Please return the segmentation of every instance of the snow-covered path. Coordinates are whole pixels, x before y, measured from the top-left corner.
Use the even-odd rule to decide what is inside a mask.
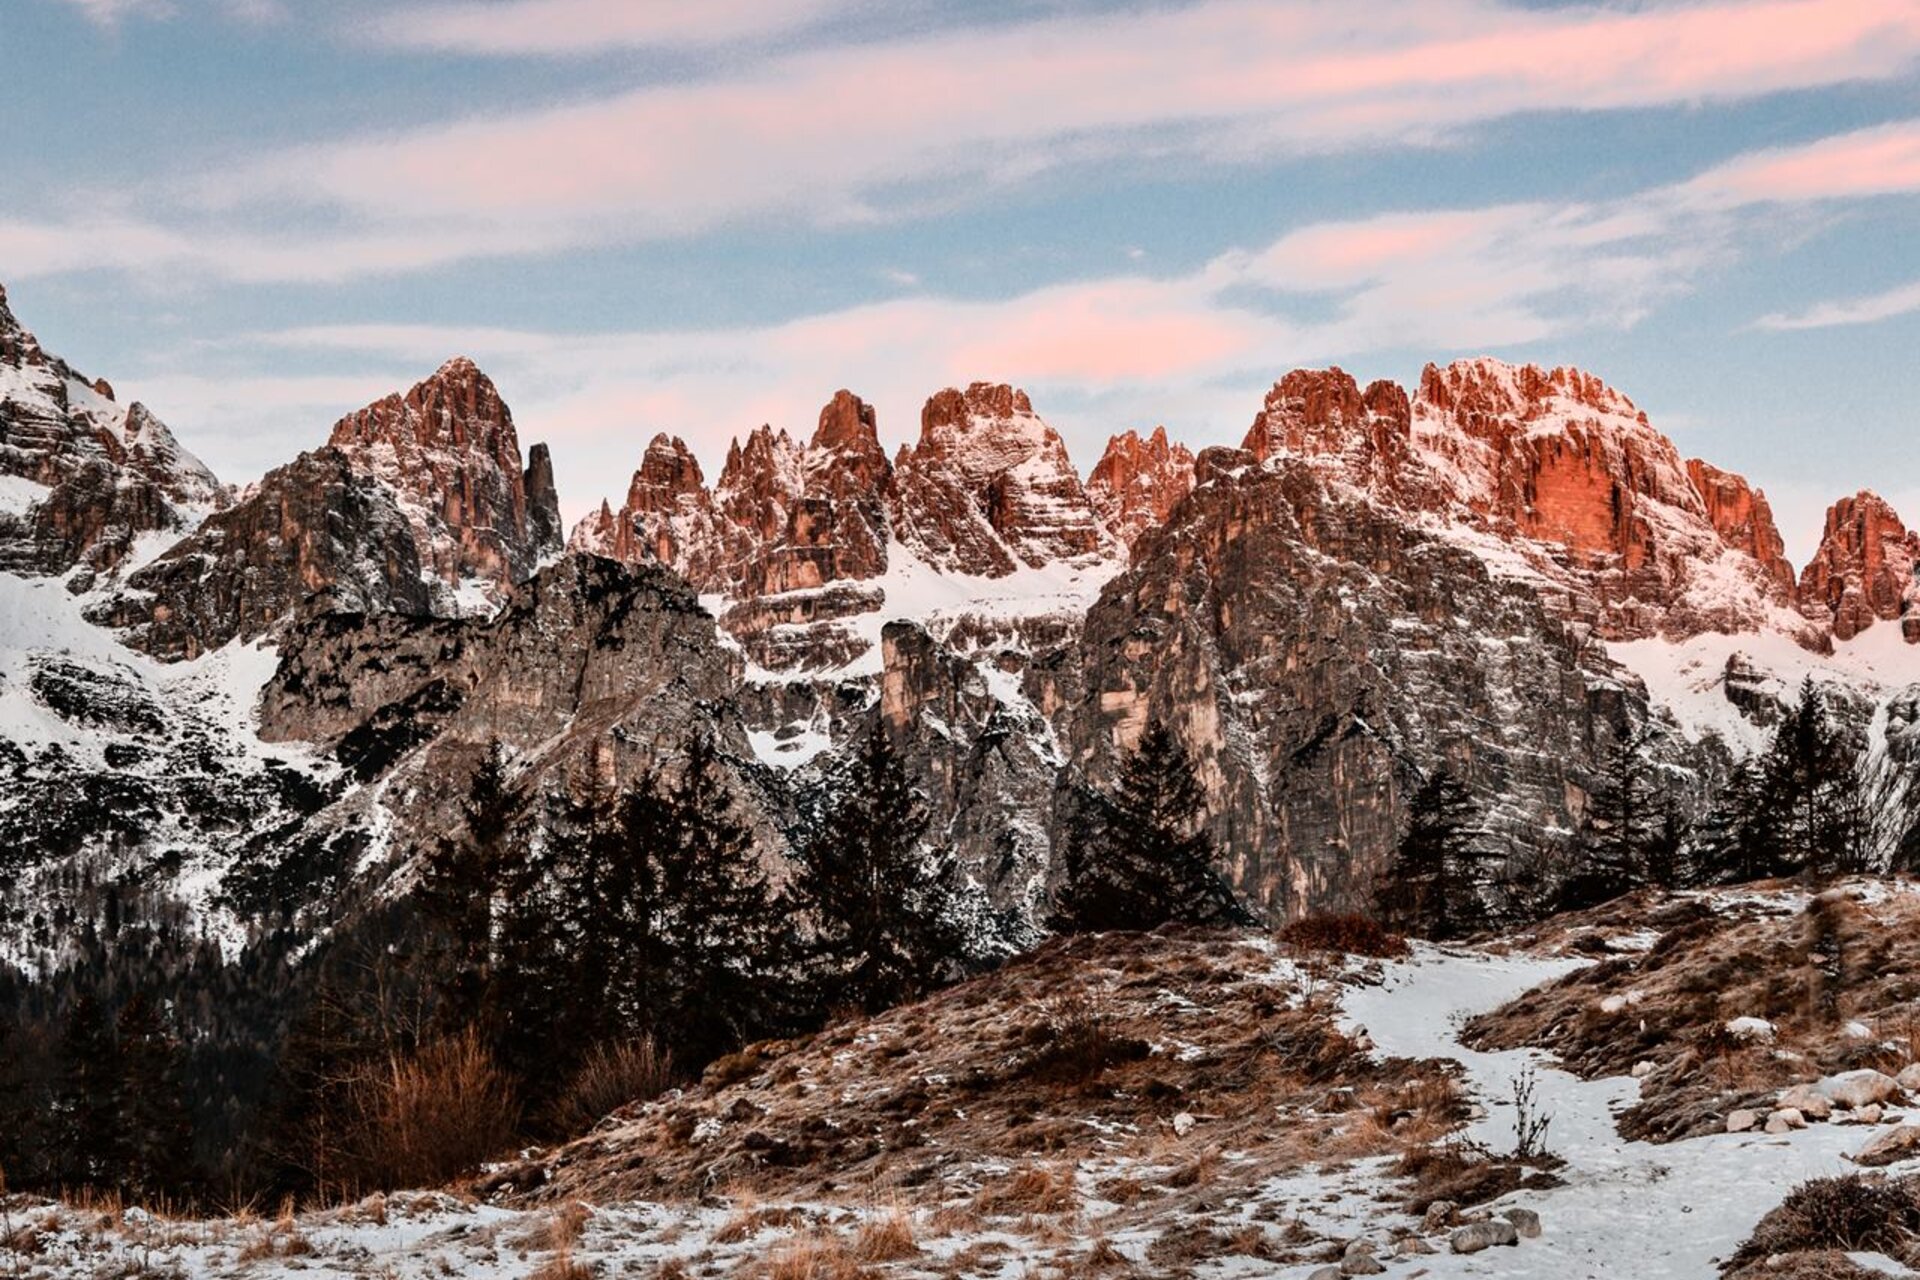
[[[1539,1102],[1552,1119],[1545,1146],[1566,1160],[1564,1187],[1519,1193],[1505,1201],[1539,1210],[1545,1231],[1541,1238],[1468,1256],[1444,1255],[1416,1260],[1430,1277],[1550,1277],[1554,1280],[1648,1280],[1711,1277],[1762,1216],[1800,1182],[1853,1169],[1842,1157],[1864,1143],[1870,1131],[1854,1126],[1817,1125],[1784,1136],[1724,1135],[1663,1145],[1624,1141],[1614,1129],[1613,1112],[1633,1100],[1638,1083],[1624,1077],[1587,1082],[1554,1067],[1552,1057],[1533,1050],[1475,1052],[1458,1044],[1460,1024],[1578,966],[1579,961],[1493,956],[1421,947],[1410,961],[1389,965],[1383,986],[1351,990],[1344,1002],[1349,1024],[1364,1027],[1384,1056],[1452,1058],[1462,1063],[1487,1117],[1471,1126],[1468,1135],[1498,1153],[1514,1146],[1512,1081],[1526,1067],[1535,1069]]]

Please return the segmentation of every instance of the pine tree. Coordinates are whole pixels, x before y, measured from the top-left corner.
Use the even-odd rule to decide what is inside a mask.
[[[1725,783],[1694,837],[1691,875],[1695,882],[1709,884],[1733,884],[1762,878],[1774,873],[1773,852],[1766,842],[1762,812],[1763,781],[1761,760],[1753,759],[1738,765]]]
[[[900,763],[884,724],[877,723],[858,749],[849,769],[835,780],[838,791],[800,845],[794,904],[810,916],[816,931],[812,950],[817,1002],[826,1009],[851,1005],[872,1013],[921,995],[960,966],[962,945],[954,896],[955,864],[950,854],[926,846],[929,812]]]
[[[191,1181],[190,1170],[182,1165],[193,1132],[181,1091],[184,1052],[155,1003],[143,992],[137,992],[123,1004],[114,1022],[119,1076],[115,1102],[122,1133],[123,1163],[117,1173],[117,1185],[126,1195],[145,1200],[182,1192]]]
[[[515,801],[509,786],[506,756],[498,740],[491,742],[472,778],[462,808],[462,829],[440,840],[423,869],[419,893],[423,913],[438,941],[435,969],[439,1007],[436,1015],[443,1031],[454,1032],[481,1019],[487,1007],[494,948],[495,910],[518,852],[509,841]]]
[[[779,968],[792,954],[790,916],[773,898],[753,831],[743,821],[718,765],[714,740],[703,733],[691,743],[678,780],[659,797],[666,810],[667,839],[660,856],[659,880],[666,913],[661,925],[669,964],[667,998],[657,1004],[661,1040],[673,1044],[684,1060],[702,1062],[738,1045],[776,1019],[774,993]]]
[[[1375,905],[1383,923],[1396,930],[1441,939],[1458,936],[1487,921],[1488,906],[1482,888],[1483,870],[1494,857],[1481,844],[1479,808],[1466,786],[1443,766],[1426,780],[1410,802],[1407,828],[1391,864],[1378,883]]]
[[[119,1103],[123,1076],[117,1045],[107,1010],[93,990],[81,991],[68,1013],[59,1042],[60,1079],[53,1105],[55,1176],[64,1186],[111,1188],[129,1163]]]
[[[1822,877],[1866,869],[1868,828],[1865,801],[1864,753],[1859,743],[1835,730],[1822,695],[1810,676],[1802,684],[1800,701],[1779,727],[1760,770],[1759,837],[1772,851],[1770,875],[1803,874]]]
[[[1067,839],[1064,877],[1054,904],[1053,928],[1065,932],[1150,929],[1169,922],[1204,924],[1249,923],[1253,919],[1214,866],[1215,848],[1204,823],[1207,797],[1187,753],[1169,729],[1157,719],[1150,723],[1136,748],[1124,759],[1112,794],[1086,793]]]
[[[1656,879],[1649,863],[1663,834],[1664,824],[1646,734],[1624,729],[1614,734],[1604,750],[1574,847],[1575,867],[1559,892],[1560,909],[1578,910],[1604,902]]]

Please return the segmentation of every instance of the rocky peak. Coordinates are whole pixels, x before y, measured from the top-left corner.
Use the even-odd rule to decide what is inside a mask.
[[[895,516],[898,535],[938,569],[997,578],[1023,566],[1035,568],[1084,556],[1110,554],[1115,544],[1099,520],[1058,433],[1034,413],[1026,393],[1006,385],[976,382],[963,391],[949,388],[935,394],[924,405],[919,443],[902,450],[895,467],[900,500]]]
[[[1325,370],[1293,370],[1271,389],[1242,446],[1261,461],[1283,454],[1305,458],[1347,482],[1363,488],[1398,487],[1409,451],[1410,407],[1405,391],[1390,381],[1375,381],[1363,392],[1353,377],[1335,366]]]
[[[1130,547],[1143,532],[1164,523],[1176,504],[1193,488],[1195,456],[1184,444],[1170,443],[1163,425],[1145,439],[1134,429],[1112,437],[1086,484],[1089,500],[1109,531],[1123,544]]]
[[[143,405],[120,406],[105,379],[90,380],[44,350],[38,339],[17,320],[0,292],[0,568],[30,574],[61,574],[78,567],[88,574],[118,571],[142,535],[180,533],[226,500],[226,492],[208,468],[180,445],[164,424]]]
[[[1605,416],[1631,419],[1646,427],[1646,416],[1625,396],[1594,375],[1566,365],[1549,370],[1533,364],[1515,365],[1486,356],[1452,362],[1443,368],[1430,363],[1423,370],[1417,399],[1471,431],[1483,426],[1496,432],[1508,421],[1530,422],[1555,415],[1566,415],[1570,409],[1584,409]]]
[[[89,611],[91,621],[124,629],[127,644],[166,661],[190,659],[229,643],[273,634],[290,619],[327,613],[427,615],[433,608],[411,524],[389,487],[366,478],[340,450],[323,447],[269,473],[239,502],[213,515],[159,558],[129,575],[124,588]]]
[[[1687,474],[1703,503],[1709,520],[1728,545],[1756,559],[1783,594],[1791,596],[1796,580],[1764,492],[1752,488],[1743,476],[1721,470],[1697,458],[1686,462]]]
[[[512,414],[489,378],[468,358],[458,355],[404,394],[391,394],[338,421],[328,442],[360,473],[389,487],[413,524],[426,569],[453,588],[466,579],[479,579],[492,596],[532,575],[541,560],[559,549],[557,502],[552,499],[550,465],[540,511],[532,509]]]
[[[575,549],[634,564],[657,563],[673,569],[702,590],[717,589],[727,550],[720,535],[720,520],[697,458],[681,438],[662,432],[652,437],[632,478],[623,505],[616,514],[603,502],[601,512],[576,526],[570,545]]]
[[[1848,640],[1879,621],[1900,620],[1906,641],[1920,644],[1920,589],[1916,589],[1916,568],[1920,566],[1920,532],[1909,531],[1892,507],[1875,493],[1864,490],[1829,507],[1819,549],[1800,577],[1800,600],[1803,611],[1818,620],[1829,621],[1835,639]]]

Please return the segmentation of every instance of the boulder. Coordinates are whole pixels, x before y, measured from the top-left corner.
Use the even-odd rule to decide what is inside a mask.
[[[1770,1043],[1774,1039],[1775,1029],[1772,1023],[1764,1019],[1750,1016],[1743,1016],[1729,1020],[1725,1025],[1726,1031],[1737,1040],[1752,1043]]]
[[[1880,1131],[1850,1158],[1855,1164],[1868,1167],[1878,1167],[1913,1157],[1920,1152],[1920,1126],[1901,1125]]]
[[[1501,1216],[1512,1225],[1520,1236],[1526,1238],[1538,1238],[1542,1232],[1541,1222],[1537,1212],[1526,1208],[1514,1207],[1502,1211]]]
[[[1386,1268],[1371,1252],[1351,1253],[1345,1257],[1339,1267],[1339,1273],[1344,1276],[1374,1275],[1384,1273]]]
[[[1909,1064],[1898,1073],[1895,1079],[1902,1089],[1910,1091],[1920,1091],[1920,1062]]]
[[[1423,1233],[1432,1234],[1452,1225],[1458,1206],[1450,1200],[1435,1200],[1429,1204],[1423,1216],[1421,1229]]]
[[[1805,1117],[1796,1108],[1779,1108],[1769,1115],[1764,1128],[1767,1134],[1779,1134],[1794,1130],[1803,1129],[1808,1125]]]
[[[1817,1086],[1803,1084],[1794,1086],[1782,1092],[1776,1102],[1776,1108],[1791,1108],[1798,1111],[1809,1121],[1826,1121],[1833,1111],[1833,1103]]]
[[[1460,1227],[1449,1236],[1449,1247],[1454,1253],[1463,1254],[1476,1253],[1495,1246],[1517,1246],[1520,1234],[1514,1224],[1507,1221],[1488,1221]]]
[[[1344,1273],[1339,1265],[1330,1265],[1318,1268],[1309,1274],[1308,1280],[1343,1280]]]
[[[1759,1124],[1759,1115],[1755,1110],[1742,1108],[1730,1112],[1726,1118],[1726,1132],[1731,1133],[1742,1133],[1750,1131]]]
[[[1631,1070],[1631,1077],[1637,1080],[1645,1079],[1654,1073],[1657,1068],[1656,1064],[1649,1060],[1642,1060],[1635,1063]]]
[[[1403,1257],[1410,1256],[1429,1255],[1435,1252],[1433,1246],[1419,1236],[1409,1236],[1403,1238],[1396,1243],[1394,1249],[1395,1255]]]
[[[1896,1100],[1902,1095],[1902,1088],[1894,1078],[1874,1069],[1867,1068],[1843,1073],[1829,1077],[1820,1083],[1819,1090],[1837,1106],[1852,1109],[1875,1103],[1885,1103]]]

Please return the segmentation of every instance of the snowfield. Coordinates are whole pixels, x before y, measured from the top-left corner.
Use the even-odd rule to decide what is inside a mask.
[[[1783,1135],[1724,1135],[1660,1145],[1621,1139],[1613,1113],[1633,1100],[1639,1084],[1625,1076],[1586,1082],[1555,1067],[1550,1057],[1532,1049],[1480,1053],[1460,1045],[1461,1024],[1587,962],[1513,955],[1501,957],[1421,946],[1410,961],[1387,966],[1386,984],[1352,990],[1344,1002],[1349,1024],[1366,1029],[1381,1055],[1449,1058],[1459,1061],[1487,1115],[1469,1126],[1467,1136],[1498,1153],[1514,1145],[1513,1081],[1532,1070],[1539,1104],[1552,1118],[1544,1145],[1565,1160],[1563,1187],[1520,1192],[1492,1204],[1495,1209],[1523,1204],[1541,1214],[1542,1237],[1472,1255],[1445,1254],[1418,1260],[1428,1276],[1537,1277],[1561,1280],[1653,1280],[1712,1276],[1763,1216],[1801,1182],[1854,1171],[1844,1157],[1864,1144],[1873,1131],[1859,1126],[1815,1125]],[[1896,1275],[1906,1271],[1882,1259]]]

